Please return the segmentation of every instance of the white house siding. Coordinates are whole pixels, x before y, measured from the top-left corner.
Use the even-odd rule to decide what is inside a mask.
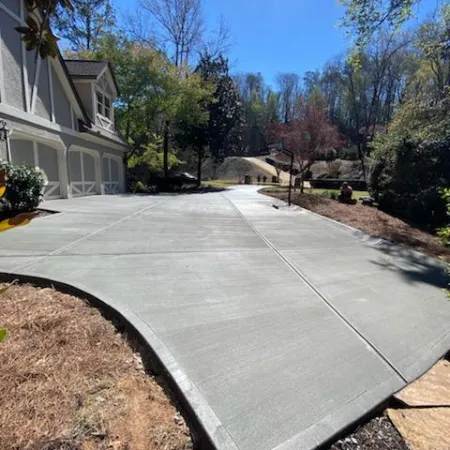
[[[75,86],[81,100],[85,106],[88,115],[92,118],[95,116],[94,110],[93,110],[92,85],[93,82],[85,82],[75,81]]]
[[[16,0],[1,0],[2,3],[11,11],[18,16],[20,16],[20,2]]]
[[[35,64],[35,52],[26,52],[15,27],[21,24],[20,0],[0,0],[0,118],[6,120],[10,133],[11,162],[19,164],[23,163],[36,166],[44,172],[48,182],[45,189],[46,198],[71,197],[73,190],[72,183],[84,183],[78,186],[77,195],[101,194],[108,190],[115,193],[124,191],[124,175],[123,156],[127,146],[116,136],[108,132],[108,137],[102,137],[102,131],[96,128],[93,133],[80,133],[76,131],[78,119],[84,120],[83,114],[64,71],[58,59],[48,59]],[[92,109],[92,97],[91,84],[83,84],[80,93],[86,93],[85,105]],[[0,143],[0,158],[7,159],[4,143]],[[107,181],[102,178],[104,160],[107,164]],[[5,12],[4,8],[9,8],[9,13]]]
[[[46,61],[41,63],[39,78],[38,87],[36,98],[35,109],[35,114],[50,121],[51,119],[51,102],[50,98],[49,77],[48,65]],[[70,108],[67,113],[70,114]]]
[[[0,29],[2,41],[1,50],[2,67],[3,71],[3,82],[5,97],[2,101],[23,111],[25,110],[25,100],[22,71],[22,44],[17,32],[14,28],[19,25],[16,21],[0,8]]]
[[[54,101],[56,122],[63,126],[68,128],[72,128],[71,108],[70,103],[66,95],[58,76],[55,73],[52,67],[52,80],[54,96]]]

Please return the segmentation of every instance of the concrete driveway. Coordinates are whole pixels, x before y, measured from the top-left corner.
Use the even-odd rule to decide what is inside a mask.
[[[222,449],[261,450],[313,449],[424,372],[450,348],[450,303],[441,289],[443,268],[434,260],[373,238],[298,208],[271,207],[276,200],[257,194],[255,187],[239,187],[221,193],[147,197],[131,196],[100,196],[48,202],[43,206],[63,212],[0,235],[0,270],[49,277],[89,291],[119,310],[146,338],[174,378],[217,448]]]

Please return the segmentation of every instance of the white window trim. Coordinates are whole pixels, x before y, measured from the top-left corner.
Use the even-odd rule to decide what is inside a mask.
[[[31,107],[30,93],[29,90],[28,73],[26,53],[27,52],[25,44],[22,40],[21,42],[22,66],[23,85],[25,98],[25,111],[30,113]],[[20,16],[19,21],[21,25],[25,24],[25,11],[24,0],[20,0]],[[37,72],[37,66],[36,69]]]
[[[1,28],[0,31],[0,99],[1,103],[6,101],[5,94],[5,84],[3,68],[2,49],[3,45],[3,41],[1,33]]]
[[[56,122],[55,111],[54,99],[53,82],[53,71],[50,59],[47,60],[48,65],[49,87],[50,98],[51,116],[51,120],[54,124]],[[71,114],[71,118],[72,116],[72,105],[70,103]]]
[[[105,90],[96,85],[95,90],[96,112],[104,118],[109,120],[112,124],[114,124],[113,115],[112,100],[111,95],[107,94]],[[110,117],[109,117],[104,114],[105,104],[104,99],[107,97],[110,103],[109,109],[110,111]],[[102,105],[103,107],[103,111],[99,111],[98,108],[98,100],[97,93],[101,94],[103,97],[103,101]]]

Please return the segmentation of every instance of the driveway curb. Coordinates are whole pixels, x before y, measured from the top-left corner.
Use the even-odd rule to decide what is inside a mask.
[[[187,376],[168,350],[146,323],[124,305],[113,307],[110,302],[94,292],[90,292],[85,287],[69,284],[63,281],[39,276],[9,272],[0,272],[0,283],[10,283],[17,281],[22,284],[28,283],[41,288],[54,288],[61,292],[78,297],[85,300],[90,304],[101,311],[107,319],[113,319],[125,326],[126,330],[136,337],[148,352],[151,360],[159,373],[163,374],[181,407],[193,434],[193,438],[196,448],[207,450],[238,450],[238,447],[197,388]]]

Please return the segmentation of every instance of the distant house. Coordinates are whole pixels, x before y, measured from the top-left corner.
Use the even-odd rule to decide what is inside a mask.
[[[0,119],[5,120],[10,131],[9,155],[2,146],[0,157],[17,164],[25,163],[40,168],[48,180],[45,190],[45,199],[63,198],[99,194],[116,194],[125,191],[125,179],[123,158],[128,146],[115,130],[113,101],[120,95],[111,65],[106,61],[63,60],[62,56],[35,61],[35,52],[26,50],[15,27],[23,24],[27,14],[23,0],[0,0]]]

